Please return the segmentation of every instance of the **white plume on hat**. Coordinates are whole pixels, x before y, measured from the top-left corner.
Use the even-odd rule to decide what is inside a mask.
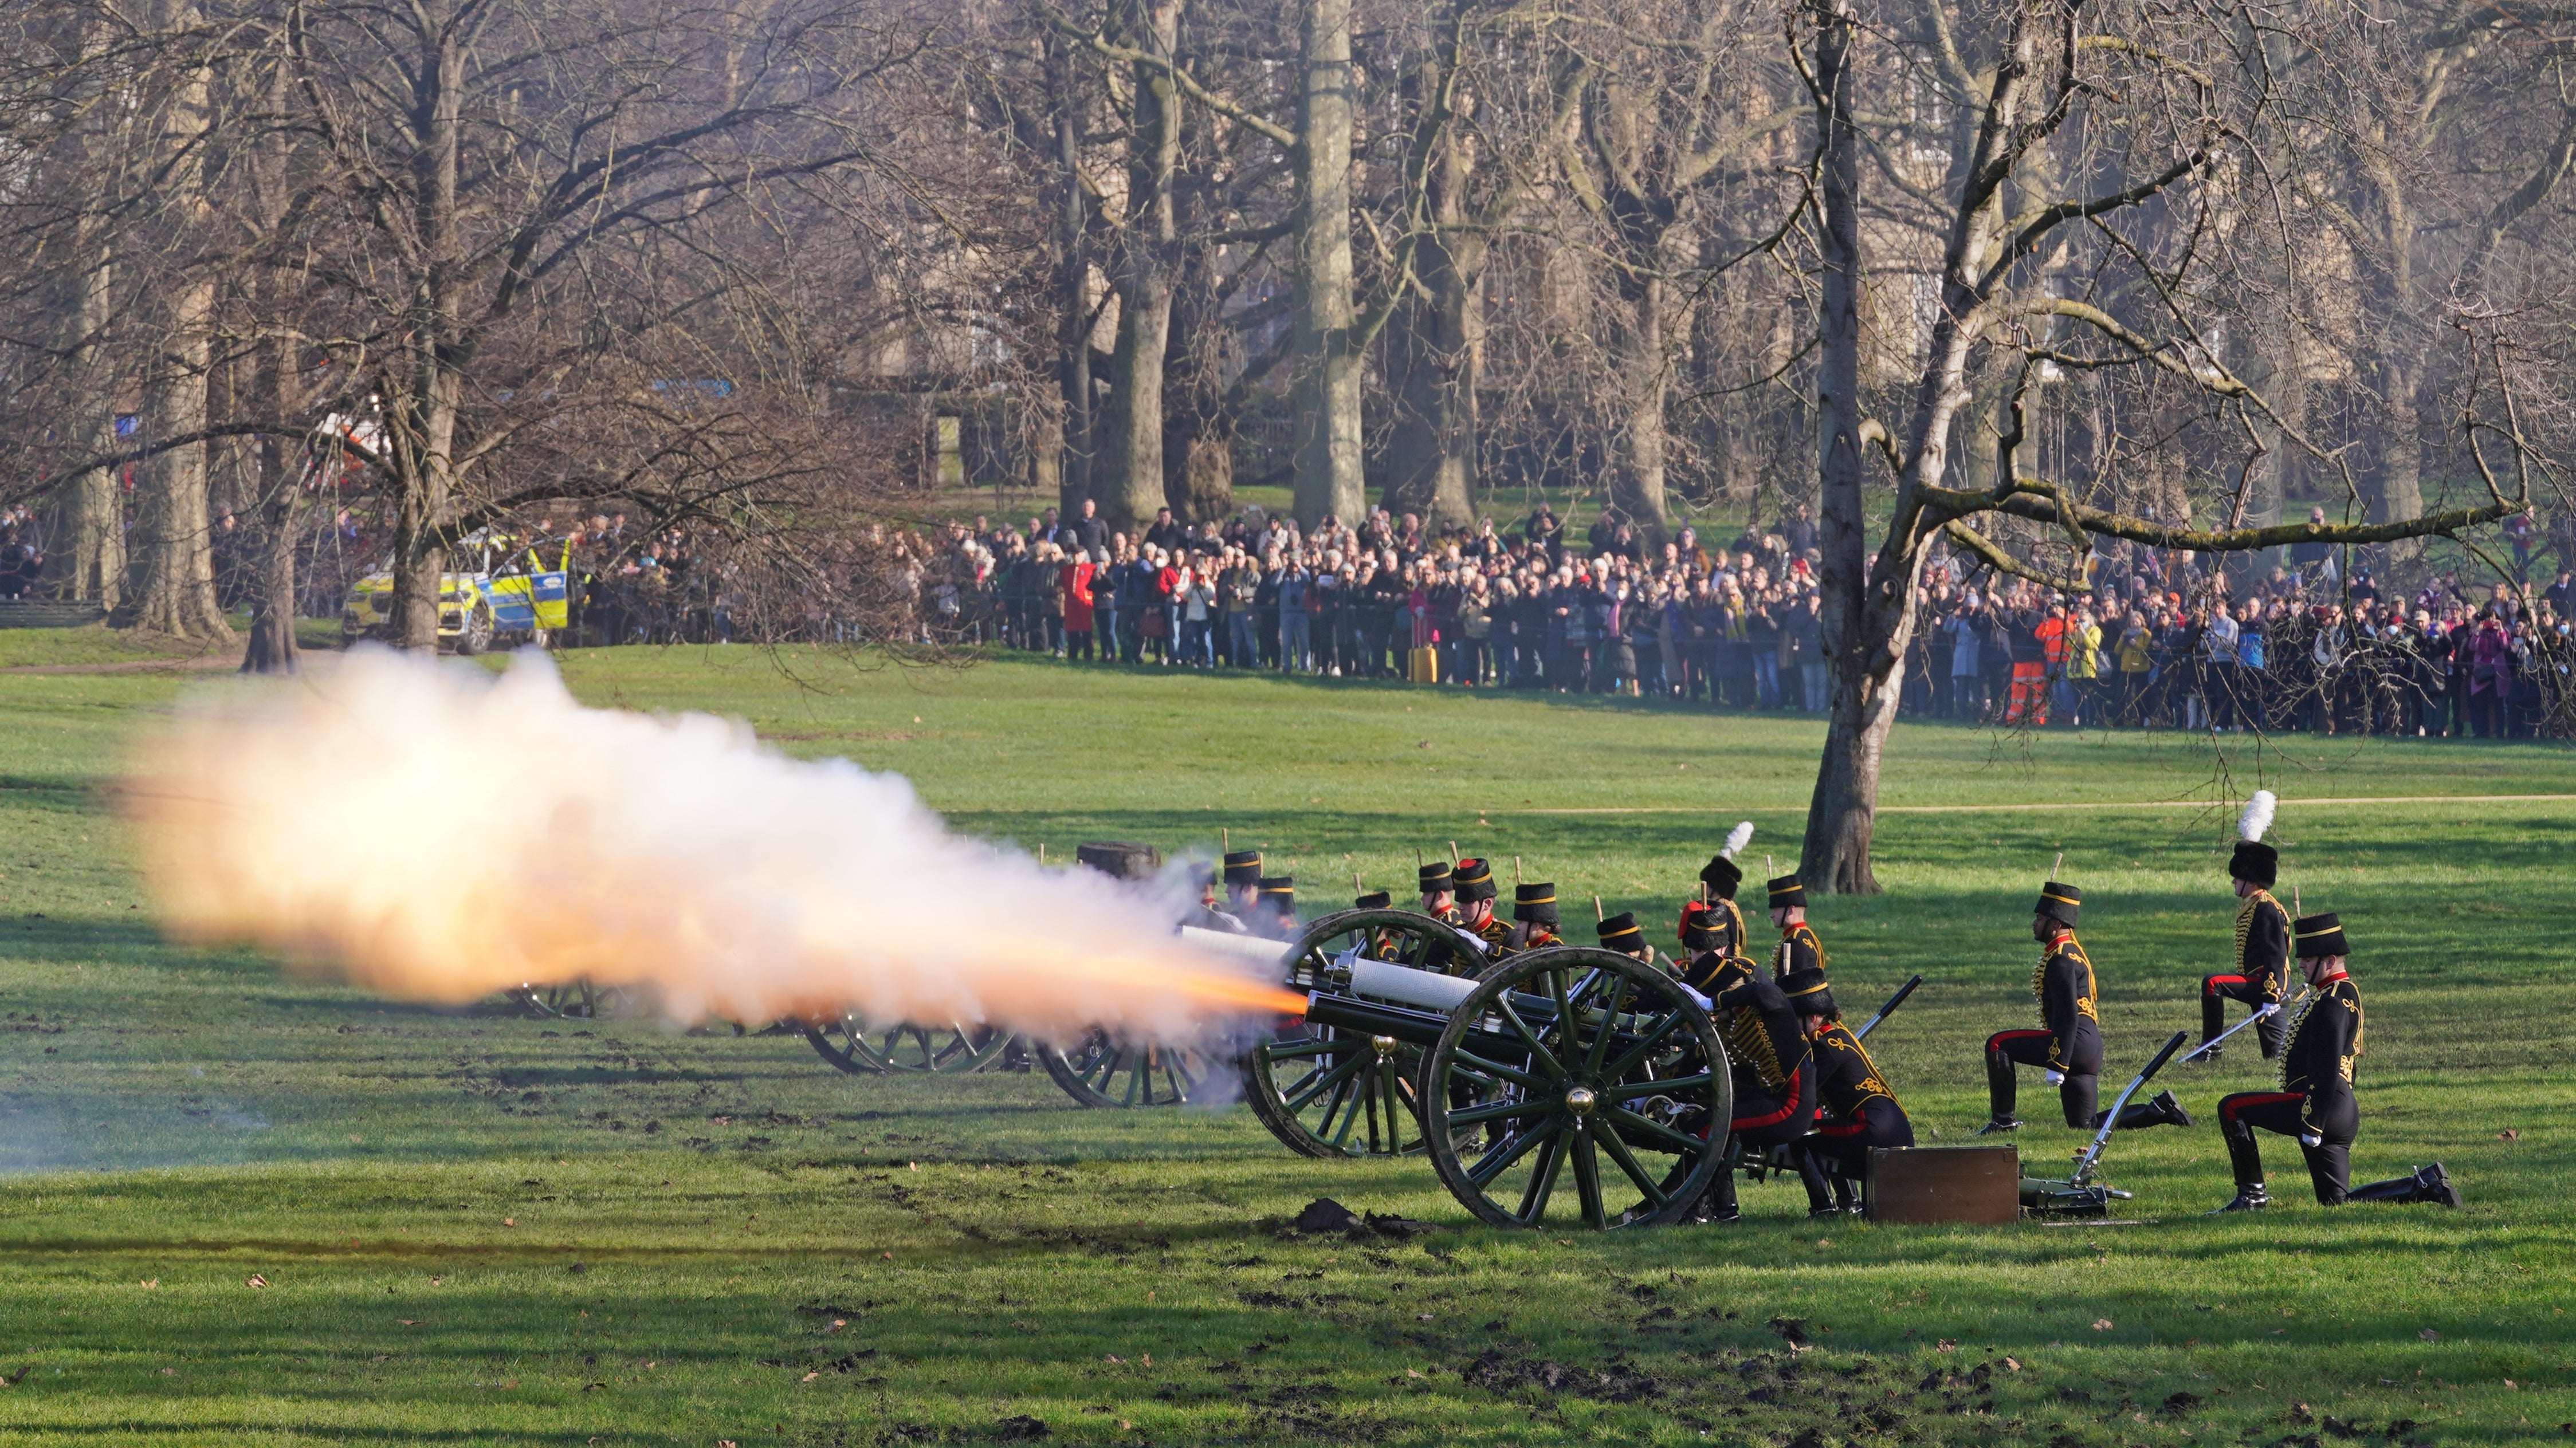
[[[1733,861],[1740,851],[1748,845],[1754,833],[1754,824],[1748,820],[1738,823],[1729,833],[1720,854],[1722,858]]]
[[[2271,791],[2258,789],[2251,797],[2240,819],[2238,828],[2241,840],[2257,844],[2273,822],[2277,804],[2276,796]]]

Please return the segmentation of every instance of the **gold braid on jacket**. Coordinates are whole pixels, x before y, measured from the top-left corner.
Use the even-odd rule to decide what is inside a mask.
[[[1788,1077],[1781,1067],[1769,1034],[1757,1014],[1750,1010],[1738,1011],[1725,1035],[1730,1058],[1747,1064],[1766,1088],[1776,1088],[1785,1084]]]
[[[2287,1074],[2295,1057],[2296,1044],[2311,1015],[2329,999],[2337,999],[2333,986],[2313,993],[2288,1032],[2280,1054],[2280,1065],[2277,1075],[2278,1089],[2288,1091]],[[2348,1086],[2354,1082],[2354,1061],[2363,1053],[2366,1018],[2355,1004],[2356,1021],[2351,1053],[2339,1059],[2338,1072]],[[2308,1090],[2313,1094],[2315,1088],[2312,1082]]]
[[[2265,889],[2257,888],[2247,899],[2234,924],[2234,961],[2241,971],[2246,966],[2245,953],[2252,922],[2258,909],[2268,904],[2275,910],[2281,909],[2278,902]],[[2278,1000],[2277,985],[2269,998]],[[2272,978],[2276,983],[2279,976],[2275,973]]]

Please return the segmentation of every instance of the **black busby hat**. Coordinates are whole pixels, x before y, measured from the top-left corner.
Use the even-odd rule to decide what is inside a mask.
[[[1258,851],[1228,851],[1223,858],[1223,881],[1229,885],[1257,885],[1261,878],[1262,857]]]
[[[2349,946],[2337,915],[2329,912],[2298,918],[2293,927],[2296,955],[2302,959],[2349,955]]]
[[[1778,988],[1800,1015],[1834,1016],[1839,1011],[1831,993],[1828,977],[1822,969],[1809,967],[1792,971],[1780,980]]]
[[[1678,939],[1688,950],[1698,951],[1716,949],[1726,944],[1725,914],[1714,907],[1697,902],[1691,902],[1683,906],[1678,925]]]
[[[1261,904],[1284,914],[1293,913],[1294,905],[1293,876],[1261,876],[1257,882],[1258,896]]]
[[[1468,856],[1457,861],[1452,874],[1453,887],[1456,896],[1462,903],[1496,899],[1497,893],[1488,861]]]
[[[1743,877],[1743,871],[1734,861],[1721,855],[1712,857],[1697,877],[1707,886],[1711,898],[1732,899]]]
[[[1391,908],[1393,900],[1389,891],[1376,891],[1358,895],[1354,901],[1354,909],[1382,909]]]
[[[1645,948],[1644,934],[1632,912],[1621,912],[1601,920],[1596,928],[1602,948],[1623,952],[1632,952]]]
[[[2053,918],[2071,927],[2077,923],[2080,910],[2081,892],[2077,887],[2057,881],[2044,883],[2040,897],[2034,907],[2034,914]]]
[[[2235,845],[2229,868],[2229,876],[2267,888],[2277,882],[2278,851],[2269,844],[2241,840]]]
[[[1795,907],[1802,908],[1807,904],[1802,884],[1794,873],[1770,879],[1767,883],[1769,906],[1774,909]]]
[[[2269,790],[2256,790],[2240,818],[2239,836],[2229,868],[2230,876],[2267,888],[2277,882],[2278,852],[2274,846],[2262,842],[2262,836],[2272,823],[2276,807],[2276,798]]]
[[[1419,893],[1427,894],[1454,890],[1453,868],[1450,863],[1445,861],[1418,866]]]
[[[1734,857],[1751,841],[1754,830],[1751,821],[1742,821],[1731,830],[1723,847],[1703,868],[1698,877],[1707,887],[1712,898],[1733,899],[1744,873]]]
[[[1559,922],[1555,891],[1552,882],[1524,883],[1517,886],[1512,918],[1518,921],[1542,923],[1552,925]]]

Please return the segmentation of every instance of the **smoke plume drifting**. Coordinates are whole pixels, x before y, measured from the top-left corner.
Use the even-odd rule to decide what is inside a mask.
[[[648,987],[676,1019],[829,1019],[851,1010],[874,1022],[987,1023],[1067,1041],[1091,1025],[1174,1042],[1203,1038],[1232,1016],[1303,1007],[1255,966],[1193,950],[1172,933],[1173,902],[1089,871],[1045,869],[1021,854],[951,834],[900,777],[868,773],[844,761],[795,762],[760,746],[744,723],[700,715],[660,718],[580,707],[542,656],[521,656],[497,682],[474,670],[362,649],[314,684],[253,694],[222,690],[197,699],[138,754],[126,791],[165,928],[194,943],[249,942],[394,997],[457,1004],[532,982]]]

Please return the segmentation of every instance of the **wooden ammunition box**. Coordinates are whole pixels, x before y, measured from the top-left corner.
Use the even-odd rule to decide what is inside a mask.
[[[1988,1147],[1919,1148],[1872,1148],[1863,1187],[1864,1208],[1870,1220],[1903,1223],[1965,1223],[2008,1224],[2019,1219],[2019,1172],[2017,1148],[2007,1145]]]

